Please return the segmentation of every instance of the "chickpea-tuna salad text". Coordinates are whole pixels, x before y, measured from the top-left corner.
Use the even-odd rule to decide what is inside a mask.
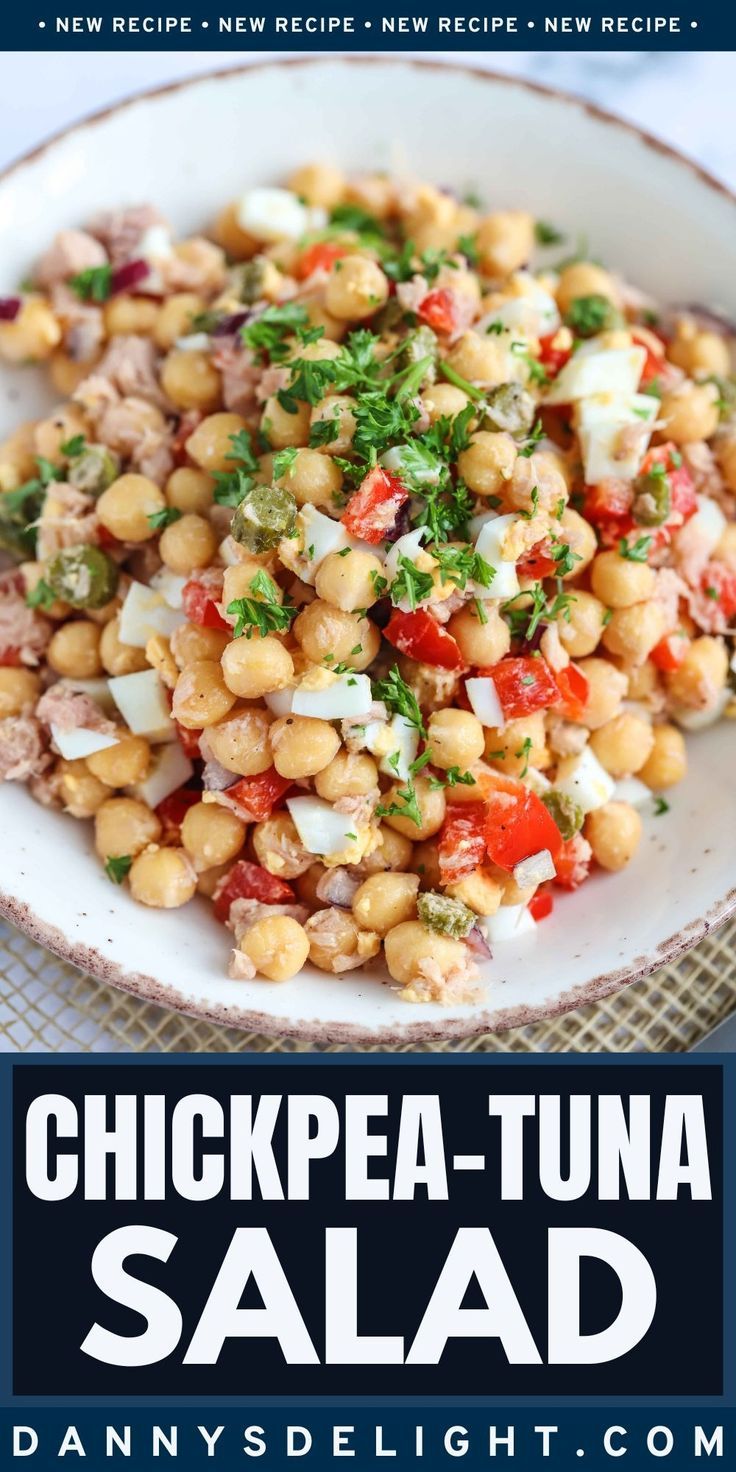
[[[285,981],[309,962],[337,977],[382,955],[393,983],[407,1001],[469,1002],[491,946],[522,934],[551,912],[555,890],[579,888],[594,867],[617,872],[634,858],[644,826],[686,772],[685,732],[734,714],[732,633],[736,614],[736,397],[729,327],[707,313],[663,308],[582,252],[564,260],[555,229],[518,210],[490,212],[426,184],[313,164],[298,169],[284,187],[254,188],[225,209],[208,234],[179,241],[150,206],[117,210],[58,234],[19,295],[0,299],[0,356],[15,363],[44,361],[63,402],[49,417],[21,425],[0,448],[0,537],[16,563],[0,576],[0,777],[25,782],[39,802],[94,822],[94,847],[110,878],[144,905],[174,909],[202,893],[231,934],[230,976]]]

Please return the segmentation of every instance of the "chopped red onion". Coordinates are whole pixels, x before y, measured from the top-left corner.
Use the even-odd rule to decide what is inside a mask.
[[[321,877],[316,887],[316,894],[319,899],[330,905],[346,909],[351,907],[353,898],[362,881],[349,872],[346,868],[338,867],[328,870]]]
[[[145,260],[141,258],[126,263],[118,268],[112,273],[111,282],[111,295],[128,290],[148,277],[151,273],[151,265]]]
[[[232,335],[238,332],[240,328],[248,322],[254,315],[252,311],[244,310],[244,311],[228,315],[222,318],[211,330],[211,336],[216,337]]]
[[[514,866],[513,875],[515,882],[521,890],[529,888],[555,878],[556,870],[550,851],[544,849],[522,860]]]
[[[492,959],[492,953],[482,932],[479,926],[475,925],[471,929],[465,939],[466,943],[474,954],[481,959],[488,960]]]
[[[206,759],[202,775],[203,787],[205,791],[224,791],[240,780],[237,774],[230,771],[213,759]]]
[[[14,321],[20,311],[22,304],[21,297],[4,297],[0,298],[0,321],[6,321],[10,322]]]

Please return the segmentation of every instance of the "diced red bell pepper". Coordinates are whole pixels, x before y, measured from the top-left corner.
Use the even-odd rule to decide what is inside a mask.
[[[552,346],[559,331],[540,337],[538,358],[544,368],[546,374],[549,379],[554,378],[568,361],[572,354],[572,347],[566,348]]]
[[[221,617],[211,593],[204,584],[195,579],[191,579],[184,586],[182,593],[182,606],[187,618],[190,622],[202,627],[218,629],[231,633],[231,626]]]
[[[555,673],[555,678],[560,696],[560,709],[565,718],[573,722],[581,720],[589,696],[589,682],[583,673],[573,664],[569,665]]]
[[[486,860],[486,809],[483,803],[457,804],[449,804],[439,840],[438,850],[441,881],[443,885],[454,883],[472,873]]]
[[[424,610],[418,609],[413,612],[405,613],[395,609],[384,631],[384,637],[402,653],[420,662],[451,670],[462,670],[466,667],[456,640]]]
[[[512,656],[502,660],[491,668],[478,671],[480,675],[490,676],[493,680],[506,719],[511,721],[558,703],[560,693],[551,670],[542,657],[522,656]]]
[[[199,759],[201,755],[199,745],[199,741],[203,730],[187,728],[175,721],[178,738],[186,756],[191,760],[195,760]]]
[[[457,309],[454,293],[447,289],[439,288],[428,293],[419,304],[417,311],[420,320],[437,332],[447,334],[455,330],[457,323]]]
[[[22,666],[21,652],[19,648],[8,646],[0,651],[0,667],[11,667],[16,668]]]
[[[539,922],[550,915],[554,906],[554,898],[550,888],[544,887],[539,889],[529,902],[528,907],[530,913],[535,921]]]
[[[562,837],[556,823],[539,797],[521,782],[507,780],[488,795],[486,803],[486,843],[489,859],[503,869],[511,873],[517,863],[543,850],[549,850],[554,862],[562,847]]]
[[[194,805],[201,800],[201,792],[185,788],[181,788],[168,796],[159,803],[155,810],[163,826],[162,840],[166,843],[178,842],[180,834],[181,825],[188,810]]]
[[[260,822],[268,818],[273,810],[281,800],[292,784],[291,780],[281,776],[273,766],[265,771],[254,776],[244,777],[227,789],[227,798],[235,803],[241,810],[246,821]]]
[[[632,338],[636,345],[644,348],[646,355],[639,383],[640,391],[650,384],[661,375],[666,365],[663,347],[659,354],[653,350],[648,337],[646,338],[634,328],[632,332]]]
[[[557,570],[557,564],[550,551],[550,544],[548,539],[544,539],[517,563],[517,575],[522,582],[528,580],[541,580],[555,574]]]
[[[686,636],[674,633],[666,636],[652,649],[649,657],[659,671],[663,673],[670,673],[676,671],[683,664],[689,641]]]
[[[368,474],[350,499],[341,519],[349,534],[372,544],[381,543],[393,527],[400,509],[410,497],[410,491],[399,478],[376,465]]]
[[[563,842],[561,848],[555,858],[556,877],[554,883],[563,888],[570,890],[576,890],[589,876],[591,857],[590,847],[580,834],[575,834],[573,837]]]
[[[602,526],[612,521],[616,522],[630,520],[633,495],[631,484],[622,480],[612,478],[584,488],[584,502],[583,513],[586,519],[596,526]]]
[[[719,620],[725,619],[729,624],[736,614],[736,575],[725,563],[718,561],[710,561],[701,575],[701,589],[713,603],[718,612]]]
[[[336,242],[317,242],[304,249],[297,258],[294,273],[299,280],[305,280],[315,272],[319,270],[330,271],[337,260],[346,256],[348,252],[346,247]]]
[[[246,860],[238,860],[229,871],[218,883],[213,894],[215,917],[224,924],[228,919],[232,902],[239,898],[254,899],[265,904],[293,904],[295,899],[294,891],[286,882],[271,874],[259,865]]]

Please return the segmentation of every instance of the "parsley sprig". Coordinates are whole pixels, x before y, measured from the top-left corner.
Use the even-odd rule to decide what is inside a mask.
[[[255,596],[251,598],[243,597],[232,600],[227,607],[227,613],[236,618],[233,635],[236,639],[244,633],[249,640],[257,629],[261,638],[272,632],[283,632],[289,629],[297,610],[292,603],[279,603],[279,589],[262,568],[249,583],[249,588]]]

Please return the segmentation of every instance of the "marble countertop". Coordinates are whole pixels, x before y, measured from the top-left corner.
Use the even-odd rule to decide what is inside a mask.
[[[517,75],[575,92],[652,131],[736,187],[736,161],[732,141],[736,127],[736,100],[732,53],[655,51],[573,52],[453,52],[451,60]],[[0,114],[0,167],[72,121],[136,91],[213,69],[267,59],[275,53],[191,52],[15,53],[5,69]],[[442,53],[424,53],[427,57],[444,60]]]

